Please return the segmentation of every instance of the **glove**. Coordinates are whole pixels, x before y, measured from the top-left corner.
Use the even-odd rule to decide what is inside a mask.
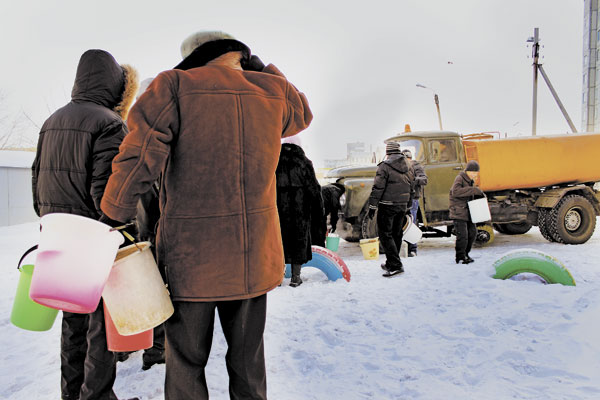
[[[368,215],[368,216],[371,220],[374,216],[376,211],[376,208],[369,208]]]
[[[106,214],[102,213],[99,219],[99,221],[112,227],[117,227],[125,225],[125,223],[119,221],[113,220],[109,217]]]
[[[254,55],[252,55],[249,60],[246,61],[242,66],[244,70],[253,71],[258,71],[258,72],[262,71],[265,67],[264,63],[262,61],[258,56]]]
[[[137,225],[133,220],[130,224],[114,220],[113,220],[102,212],[99,222],[105,223],[113,228],[122,227],[119,231],[125,238],[123,244],[121,244],[120,248],[124,247],[138,240],[139,235]]]

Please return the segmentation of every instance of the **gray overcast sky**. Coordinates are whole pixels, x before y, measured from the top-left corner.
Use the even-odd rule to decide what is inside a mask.
[[[57,108],[68,102],[78,59],[88,48],[100,48],[111,52],[120,63],[128,63],[137,67],[143,80],[180,62],[179,44],[192,32],[204,29],[222,29],[244,42],[267,63],[276,64],[298,88],[306,93],[315,117],[312,125],[301,136],[304,148],[318,166],[323,158],[345,158],[346,142],[362,141],[376,145],[403,129],[406,122],[415,130],[438,129],[433,92],[415,87],[418,82],[434,89],[439,95],[444,128],[462,133],[497,131],[511,135],[529,135],[531,131],[532,83],[531,50],[526,47],[526,40],[539,26],[544,67],[577,128],[581,128],[583,16],[583,0],[400,0],[359,2],[316,0],[293,1],[270,0],[236,1],[54,1],[50,0],[11,2],[4,0],[0,17],[0,50],[2,55],[0,89],[12,111],[24,110],[39,125]],[[544,83],[539,82],[538,134],[568,132],[568,127]]]

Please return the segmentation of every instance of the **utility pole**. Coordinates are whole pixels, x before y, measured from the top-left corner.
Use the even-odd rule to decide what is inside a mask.
[[[534,28],[534,32],[532,49],[533,67],[533,98],[532,121],[532,135],[535,136],[536,134],[537,108],[537,89],[538,77],[539,43],[539,28]]]
[[[442,123],[440,108],[439,103],[439,98],[436,92],[431,88],[417,82],[416,86],[420,88],[424,88],[430,90],[434,93],[434,100],[436,107],[438,118],[438,119],[440,130],[443,130]]]
[[[439,99],[437,94],[434,94],[434,100],[436,105],[438,117],[438,120],[441,132],[443,129],[442,125],[441,114],[439,104]]]
[[[533,99],[532,122],[532,135],[536,136],[537,106],[537,93],[538,71],[540,72],[558,106],[566,120],[573,133],[578,133],[573,123],[559,97],[542,66],[539,62],[539,28],[534,28],[534,36],[529,38],[527,42],[532,42],[533,74]]]

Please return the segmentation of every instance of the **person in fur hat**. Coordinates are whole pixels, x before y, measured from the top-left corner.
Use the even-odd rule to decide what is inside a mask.
[[[165,399],[208,399],[205,371],[211,347],[216,309],[228,344],[226,360],[230,399],[266,399],[266,374],[263,336],[266,319],[267,293],[283,281],[284,257],[277,210],[275,172],[278,162],[282,137],[293,136],[309,126],[312,116],[306,97],[292,85],[274,65],[265,65],[245,44],[222,32],[204,30],[189,37],[182,46],[183,60],[173,70],[163,71],[155,78],[133,107],[128,122],[130,130],[115,159],[101,207],[106,215],[115,221],[128,221],[135,217],[137,198],[161,177],[159,199],[161,211],[156,238],[158,263],[170,291],[175,311],[166,324],[166,360]]]
[[[137,92],[138,82],[136,70],[129,65],[119,65],[111,54],[103,50],[88,50],[81,57],[78,65],[70,102],[52,114],[43,124],[39,136],[36,155],[32,168],[33,205],[38,217],[50,213],[68,213],[99,220],[102,216],[100,204],[111,169],[111,163],[128,131],[124,121]],[[112,387],[116,376],[116,357],[107,349],[103,307],[101,300],[96,310],[89,314],[63,312],[61,343],[61,396],[62,400],[117,399]]]

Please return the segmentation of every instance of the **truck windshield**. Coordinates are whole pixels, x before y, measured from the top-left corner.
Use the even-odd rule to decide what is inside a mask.
[[[413,156],[414,160],[421,162],[424,160],[424,153],[421,141],[416,139],[411,139],[405,140],[399,142],[402,150],[410,150]]]

